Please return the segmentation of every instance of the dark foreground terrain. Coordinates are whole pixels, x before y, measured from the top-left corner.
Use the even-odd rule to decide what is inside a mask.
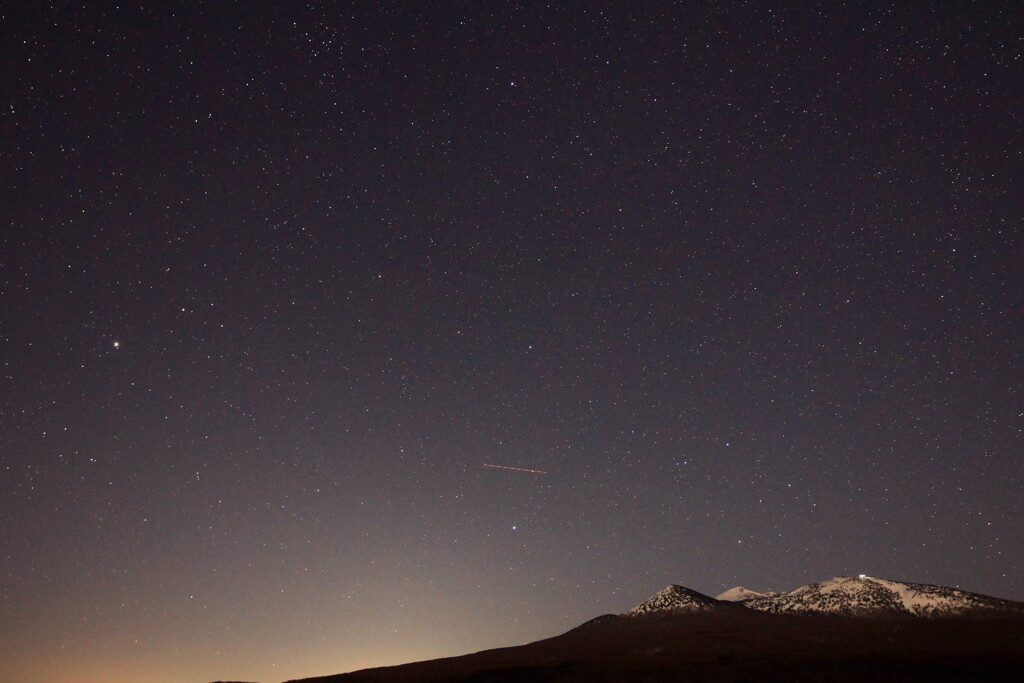
[[[468,683],[574,681],[1015,681],[1024,680],[1024,618],[959,618],[937,619],[775,615],[741,610],[706,613],[663,613],[636,617],[604,616],[560,636],[522,646],[490,650],[469,655],[308,679],[301,683],[420,683],[440,681]]]

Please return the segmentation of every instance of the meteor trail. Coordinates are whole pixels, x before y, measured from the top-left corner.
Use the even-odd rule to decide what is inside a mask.
[[[484,464],[485,467],[498,468],[502,469],[519,471],[533,473],[544,474],[548,473],[546,471],[524,468],[507,466],[488,464]]]

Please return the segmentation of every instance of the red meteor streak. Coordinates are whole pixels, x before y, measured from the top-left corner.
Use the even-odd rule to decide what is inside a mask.
[[[487,464],[485,462],[484,466],[487,467],[504,469],[509,470],[519,471],[531,473],[545,474],[548,472],[534,469],[497,465]]]

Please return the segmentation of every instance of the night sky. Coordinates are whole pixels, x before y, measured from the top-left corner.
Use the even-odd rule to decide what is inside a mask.
[[[713,594],[735,585],[780,590],[856,572],[1024,600],[1024,132],[1024,13],[1016,2],[901,3],[579,2],[223,3],[11,3],[2,12],[0,326],[0,679],[12,683],[249,680],[273,681],[444,656],[553,636],[602,613],[624,611],[671,582]]]

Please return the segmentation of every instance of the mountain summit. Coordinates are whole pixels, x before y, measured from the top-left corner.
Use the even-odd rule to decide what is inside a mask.
[[[757,598],[769,597],[775,595],[774,593],[764,593],[750,590],[740,586],[737,586],[722,593],[717,596],[715,596],[717,600],[729,602],[741,602]]]
[[[688,588],[678,585],[669,585],[650,598],[639,604],[625,614],[632,615],[669,610],[706,610],[715,609],[726,603]]]
[[[627,612],[631,615],[668,610],[709,610],[724,606],[736,606],[769,613],[823,613],[845,615],[965,616],[982,613],[1007,613],[1024,614],[1024,603],[1001,599],[943,586],[901,582],[862,576],[858,577],[835,577],[827,581],[815,583],[782,593],[760,593],[740,587],[733,588],[714,598],[678,585],[669,586]]]

